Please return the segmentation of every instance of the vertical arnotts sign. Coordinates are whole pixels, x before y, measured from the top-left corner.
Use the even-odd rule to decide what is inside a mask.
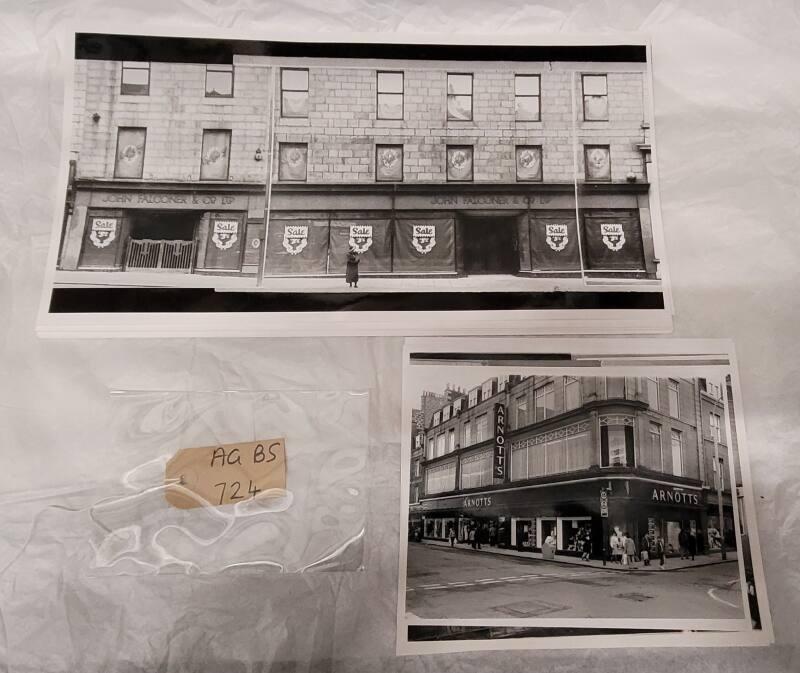
[[[508,473],[507,466],[507,454],[505,442],[506,420],[506,410],[505,405],[501,403],[496,403],[494,409],[494,464],[493,474],[494,478],[506,481]]]

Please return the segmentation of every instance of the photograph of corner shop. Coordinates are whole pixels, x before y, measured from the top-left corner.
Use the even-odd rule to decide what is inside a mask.
[[[651,204],[655,183],[651,152],[652,114],[647,47],[453,47],[446,45],[345,45],[284,50],[272,43],[78,34],[72,85],[68,183],[59,239],[54,287],[204,287],[292,293],[369,292],[412,292],[638,293],[645,308],[663,307],[663,258],[659,215]]]
[[[555,339],[524,351],[524,340],[419,339],[407,346],[404,380],[403,487],[407,497],[401,544],[398,653],[557,646],[568,638],[580,637],[571,647],[600,636],[616,643],[676,645],[670,634],[692,631],[695,645],[762,641],[771,630],[745,451],[739,437],[737,385],[722,357],[666,356],[665,339],[652,347],[654,355],[641,354],[634,339],[606,354],[599,344]]]

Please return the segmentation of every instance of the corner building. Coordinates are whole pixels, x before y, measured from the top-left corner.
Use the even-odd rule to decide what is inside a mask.
[[[411,504],[411,517],[422,521],[422,537],[443,540],[452,526],[461,542],[467,541],[470,528],[497,530],[497,545],[536,552],[549,534],[556,536],[558,553],[580,554],[577,541],[586,535],[592,539],[593,555],[600,559],[614,527],[627,532],[639,543],[646,534],[653,542],[661,534],[671,553],[679,553],[678,535],[683,527],[696,533],[699,554],[720,548],[718,543],[709,542],[709,532],[717,529],[716,475],[727,474],[728,447],[721,424],[713,437],[710,425],[723,416],[723,405],[718,386],[712,393],[705,380],[636,378],[512,377],[492,379],[438,409],[419,440],[425,447],[422,496]],[[728,549],[735,544],[730,484],[726,475],[722,486]],[[505,469],[498,469],[496,414],[505,414],[504,452]],[[720,456],[721,473],[711,467],[716,456]]]

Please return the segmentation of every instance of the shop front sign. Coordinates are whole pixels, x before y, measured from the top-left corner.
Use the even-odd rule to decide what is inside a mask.
[[[92,218],[91,227],[89,238],[92,244],[98,248],[105,248],[111,244],[116,238],[117,230],[117,218]]]
[[[248,196],[243,194],[197,193],[173,192],[97,190],[92,192],[91,203],[95,207],[102,206],[107,207],[111,205],[126,208],[148,208],[157,207],[161,209],[203,209],[246,210],[248,206]]]
[[[565,249],[569,241],[568,232],[568,228],[566,224],[546,224],[546,241],[549,247],[554,251],[559,252]]]
[[[616,252],[620,251],[626,242],[626,241],[622,223],[605,223],[601,225],[601,233],[603,242],[609,250]]]
[[[308,225],[285,225],[284,229],[283,244],[284,249],[291,255],[296,255],[302,252],[306,247],[308,243]]]
[[[219,250],[227,250],[231,248],[238,239],[238,230],[239,222],[236,220],[229,220],[215,220],[213,226],[212,241]]]
[[[677,489],[652,488],[651,500],[655,502],[694,505],[700,505],[700,496],[696,493],[692,493]]]
[[[505,440],[506,422],[506,412],[505,405],[501,403],[496,403],[494,410],[495,427],[494,440],[494,477],[505,481],[507,474],[507,460]]]
[[[349,228],[349,246],[359,254],[363,254],[371,247],[373,240],[373,228],[371,224],[351,224]]]
[[[608,503],[608,495],[606,489],[600,489],[600,515],[604,518],[608,518],[609,514]]]
[[[464,509],[480,509],[486,507],[490,507],[492,504],[492,496],[483,496],[481,497],[465,497],[463,500],[463,505]]]
[[[430,252],[436,244],[436,229],[435,225],[421,224],[414,224],[412,232],[412,245],[419,253],[424,255]]]

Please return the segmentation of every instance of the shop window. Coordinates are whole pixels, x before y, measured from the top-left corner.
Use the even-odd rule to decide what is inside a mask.
[[[471,121],[473,117],[473,74],[463,74],[447,73],[447,121]]]
[[[608,145],[584,145],[585,178],[587,181],[606,182],[611,182],[610,155],[610,149]]]
[[[517,121],[540,121],[540,75],[515,75],[515,115]]]
[[[281,116],[287,118],[307,118],[309,113],[309,69],[281,68]]]
[[[127,95],[149,95],[150,75],[150,62],[123,61],[122,66],[120,94]]]
[[[203,133],[202,142],[200,176],[200,180],[227,180],[229,172],[231,134],[231,130],[213,130],[205,129]]]
[[[455,490],[455,463],[451,462],[446,465],[438,466],[426,470],[426,479],[425,488],[426,494],[432,494]]]
[[[476,442],[479,443],[488,439],[489,439],[488,415],[485,413],[476,418]]]
[[[675,418],[680,418],[680,406],[679,385],[677,381],[669,380],[668,387],[669,415]]]
[[[515,428],[521,428],[529,424],[527,396],[523,395],[516,398],[515,405],[515,412],[516,416],[515,423]]]
[[[445,452],[445,435],[446,434],[442,433],[437,436],[436,441],[436,457],[444,456]]]
[[[463,430],[463,446],[466,447],[470,446],[472,443],[472,428],[471,423],[472,422],[468,421],[464,423]]]
[[[608,101],[607,78],[605,74],[593,75],[582,75],[583,103],[583,112],[585,121],[608,121]]]
[[[564,377],[564,388],[565,408],[566,412],[575,409],[581,406],[581,390],[580,379],[573,377]]]
[[[278,179],[283,182],[305,182],[307,178],[308,150],[308,145],[304,143],[279,143],[279,160]]]
[[[492,484],[492,456],[491,452],[484,452],[478,455],[466,458],[461,461],[461,489],[474,488]]]
[[[114,173],[114,178],[132,178],[137,179],[142,177],[146,140],[146,129],[138,127],[119,127],[117,135],[117,142]]]
[[[634,434],[632,426],[610,422],[606,425],[601,424],[601,467],[634,465]]]
[[[538,422],[555,415],[555,395],[553,382],[549,382],[534,391],[535,421]]]
[[[376,181],[395,182],[403,182],[403,145],[376,145]]]
[[[721,418],[717,413],[709,412],[709,421],[711,437],[717,443],[721,442]]]
[[[517,181],[543,181],[542,156],[542,146],[536,146],[527,145],[515,147],[516,169],[516,177]]]
[[[648,377],[647,380],[647,399],[650,410],[659,411],[659,384],[657,379]]]
[[[672,461],[672,474],[678,476],[683,476],[683,446],[682,433],[677,430],[671,430],[671,437]]]
[[[446,148],[446,176],[448,181],[473,181],[473,146],[454,146],[448,145]]]
[[[234,73],[233,64],[207,64],[206,69],[205,92],[205,97],[233,97]]]
[[[661,427],[659,424],[651,422],[649,426],[649,439],[650,449],[645,466],[657,471],[663,472],[662,438]]]
[[[559,532],[559,538],[562,542],[561,550],[572,552],[580,552],[584,549],[582,547],[584,539],[591,539],[591,521],[590,517],[580,517],[576,518],[561,519],[561,529]]]
[[[448,452],[452,452],[456,450],[455,437],[455,430],[456,429],[452,428],[448,430]]]
[[[404,72],[397,72],[377,71],[377,119],[397,120],[404,118]]]

